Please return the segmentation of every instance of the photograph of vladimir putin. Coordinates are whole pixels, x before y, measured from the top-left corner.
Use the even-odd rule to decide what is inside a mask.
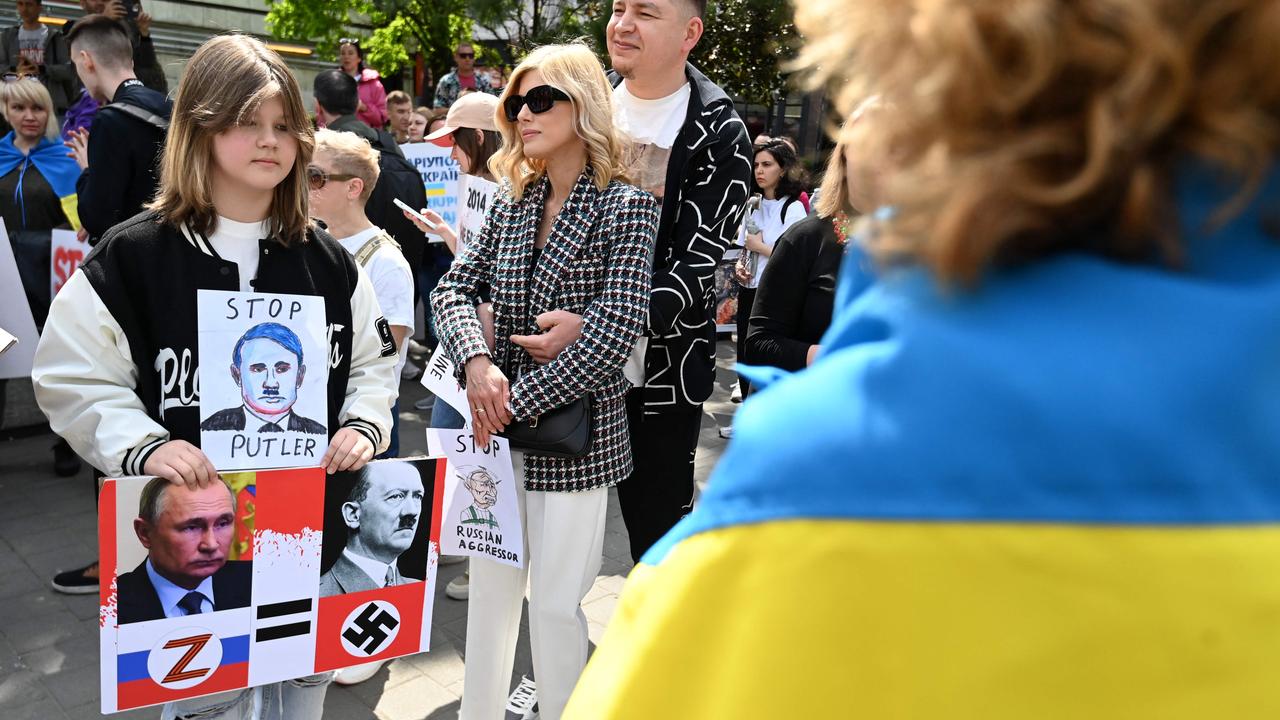
[[[288,431],[325,435],[327,429],[320,423],[292,412],[305,376],[304,353],[300,339],[291,329],[278,323],[267,322],[253,326],[240,337],[233,350],[230,373],[240,391],[242,402],[239,406],[218,411],[201,423],[200,430],[215,431],[228,430],[243,431],[247,428],[260,433]]]
[[[219,479],[201,490],[156,477],[147,483],[140,497],[138,515],[133,524],[137,538],[147,550],[147,559],[135,569],[117,577],[118,623],[125,624],[246,607],[250,605],[252,565],[250,561],[229,561],[228,556],[234,533],[236,502],[231,487]]]
[[[329,570],[320,576],[319,595],[324,597],[416,582],[419,579],[404,577],[397,567],[398,559],[414,542],[422,510],[424,493],[422,480],[417,469],[407,462],[383,461],[370,463],[359,472],[357,481],[341,506],[342,520],[348,530],[347,541],[340,555]]]

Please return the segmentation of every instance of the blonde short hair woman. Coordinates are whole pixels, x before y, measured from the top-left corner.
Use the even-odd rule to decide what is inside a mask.
[[[735,437],[695,508],[635,569],[566,715],[572,718],[664,717],[1045,718],[1264,718],[1280,714],[1275,668],[1280,667],[1280,443],[1280,4],[1272,0],[812,0],[795,5],[805,63],[832,77],[831,96],[843,118],[866,96],[882,95],[888,121],[869,124],[862,147],[893,154],[887,192],[897,213],[877,211],[894,242],[871,247],[880,277],[860,295],[848,283],[856,254],[841,268],[832,324],[814,366],[758,393],[735,417]]]
[[[589,397],[592,431],[589,448],[579,458],[526,454],[518,493],[528,532],[525,570],[481,558],[472,558],[467,664],[461,712],[463,718],[501,718],[510,677],[526,575],[529,579],[533,657],[542,717],[557,718],[586,661],[587,631],[579,604],[600,566],[608,488],[623,480],[632,469],[624,397],[629,386],[622,369],[647,322],[652,245],[658,219],[656,202],[650,195],[621,181],[621,148],[612,121],[611,91],[599,61],[583,44],[540,47],[517,67],[501,98],[497,124],[505,143],[489,164],[502,185],[478,236],[457,258],[431,297],[443,345],[465,374],[473,428],[480,444],[512,422],[526,420]],[[583,316],[581,336],[556,357],[544,357],[537,334],[561,312]],[[491,286],[496,330],[495,347],[486,345],[475,306],[482,287]]]

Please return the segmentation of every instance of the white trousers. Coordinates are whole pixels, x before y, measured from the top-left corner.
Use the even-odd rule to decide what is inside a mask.
[[[540,719],[558,720],[586,663],[588,650],[588,625],[580,604],[594,583],[601,567],[608,493],[605,488],[584,492],[525,492],[523,488],[523,459],[520,453],[513,453],[517,491],[525,534],[525,568],[520,569],[481,558],[471,558],[464,684],[459,720],[502,720],[510,687],[526,584],[529,590],[531,645]]]

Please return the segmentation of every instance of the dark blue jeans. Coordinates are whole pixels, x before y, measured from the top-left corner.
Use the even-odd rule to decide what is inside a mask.
[[[399,446],[398,433],[399,428],[398,401],[393,405],[391,410],[393,417],[393,422],[390,434],[390,441],[387,450],[381,454],[377,455],[375,459],[382,459],[398,457]]]

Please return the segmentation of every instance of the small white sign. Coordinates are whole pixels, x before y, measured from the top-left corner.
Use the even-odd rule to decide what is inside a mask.
[[[491,436],[488,446],[479,446],[470,430],[428,429],[429,445],[434,444],[442,449],[448,461],[443,492],[443,506],[440,537],[442,554],[481,557],[517,567],[524,566],[524,542],[515,479],[508,441],[498,436]]]
[[[424,387],[450,405],[463,416],[466,429],[471,426],[471,414],[465,391],[456,379],[454,363],[450,360],[441,342],[436,348],[425,367],[421,380]]]
[[[312,296],[198,290],[201,420],[201,448],[219,470],[240,470],[318,466],[328,446],[327,419],[328,356],[326,338],[326,317],[323,298]]]
[[[0,220],[0,326],[17,339],[11,350],[0,356],[0,379],[30,377],[35,352],[39,336],[7,232],[2,220]]]
[[[456,255],[461,256],[464,250],[481,231],[487,214],[499,187],[496,183],[478,176],[464,174],[460,182],[460,207],[458,217],[457,248]]]

